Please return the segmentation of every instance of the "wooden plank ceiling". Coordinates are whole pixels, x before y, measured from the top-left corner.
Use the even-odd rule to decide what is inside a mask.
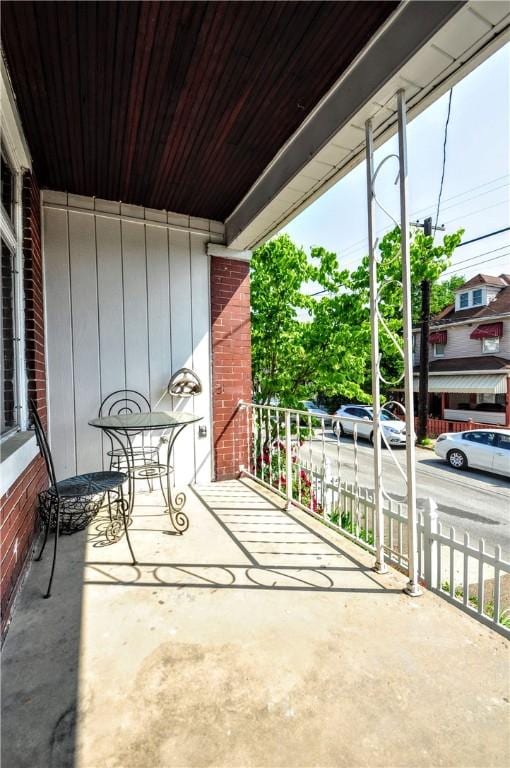
[[[273,157],[399,3],[393,2],[13,2],[2,2],[2,42],[39,184],[44,187],[222,220],[232,211]]]

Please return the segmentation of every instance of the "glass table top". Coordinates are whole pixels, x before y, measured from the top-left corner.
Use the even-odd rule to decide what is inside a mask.
[[[107,429],[127,431],[125,430],[143,430],[173,428],[200,421],[203,417],[195,415],[191,413],[175,411],[154,411],[149,413],[124,413],[116,415],[111,415],[95,418],[88,422],[90,426]]]

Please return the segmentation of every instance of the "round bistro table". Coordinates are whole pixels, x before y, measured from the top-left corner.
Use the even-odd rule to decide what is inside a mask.
[[[178,435],[190,424],[200,421],[202,417],[187,412],[154,411],[143,413],[125,413],[94,418],[88,422],[90,426],[100,429],[110,437],[113,445],[117,445],[122,449],[127,467],[129,509],[128,514],[130,518],[134,504],[135,488],[135,468],[139,470],[139,464],[135,464],[135,452],[133,446],[133,437],[147,431],[170,431],[167,445],[166,468],[167,492],[166,503],[171,522],[177,534],[182,534],[189,526],[189,521],[183,510],[186,499],[184,492],[178,492],[174,497],[172,490],[170,476],[173,471],[171,460],[174,447]],[[147,463],[147,468],[150,474],[151,463]]]

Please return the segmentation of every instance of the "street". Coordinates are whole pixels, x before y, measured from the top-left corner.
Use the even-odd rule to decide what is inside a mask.
[[[467,531],[470,535],[472,545],[477,546],[479,538],[484,538],[490,552],[500,544],[504,559],[510,559],[510,481],[503,477],[476,470],[456,471],[431,450],[416,447],[417,471],[417,507],[421,508],[426,497],[433,497],[438,507],[439,519],[443,526],[453,526],[456,531],[456,539],[460,539]],[[405,483],[388,450],[383,448],[383,485],[386,492],[396,501],[405,501]],[[358,439],[358,484],[365,488],[373,489],[373,449],[369,442]],[[323,451],[329,460],[331,472],[336,477],[338,450],[336,437],[327,430],[323,448],[322,439],[312,440],[312,454],[314,463],[320,463]],[[342,480],[354,483],[354,443],[351,437],[343,437],[339,444]],[[393,456],[405,472],[406,455],[405,447],[392,448]],[[309,457],[309,444],[305,443],[302,450],[304,459]]]

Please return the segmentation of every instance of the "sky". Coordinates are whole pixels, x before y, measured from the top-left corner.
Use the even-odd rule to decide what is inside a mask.
[[[463,241],[510,226],[510,42],[453,87],[447,142],[445,173],[439,219],[449,233],[464,227]],[[281,230],[307,251],[315,244],[337,253],[342,268],[354,269],[367,252],[367,215],[365,166],[363,162]],[[410,221],[421,220],[430,214],[435,221],[443,160],[443,144],[449,97],[447,93],[408,124],[408,181]],[[510,231],[456,249],[451,265],[443,276],[463,275],[468,278],[480,272],[495,275],[510,271]],[[384,206],[399,220],[398,185],[394,184],[398,169],[398,160],[387,161],[378,176],[375,192]],[[375,167],[387,154],[399,151],[396,135],[375,152]],[[376,216],[376,231],[380,236],[393,226],[386,215],[378,210]]]

